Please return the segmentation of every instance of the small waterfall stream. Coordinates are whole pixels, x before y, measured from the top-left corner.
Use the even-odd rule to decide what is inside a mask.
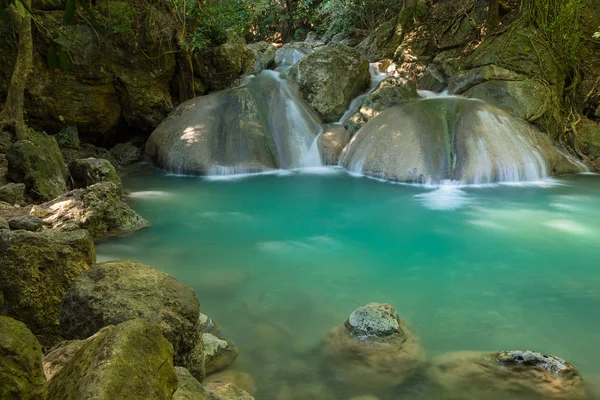
[[[371,63],[370,66],[371,82],[368,90],[363,94],[357,97],[352,101],[347,110],[336,124],[343,124],[347,120],[355,113],[360,110],[360,106],[365,97],[375,90],[377,87],[388,75],[384,73],[380,72],[378,63]]]

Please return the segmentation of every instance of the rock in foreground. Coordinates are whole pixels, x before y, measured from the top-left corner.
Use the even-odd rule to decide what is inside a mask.
[[[69,163],[69,169],[73,183],[75,188],[85,188],[100,182],[113,182],[118,188],[122,190],[122,184],[121,179],[113,165],[108,160],[93,158],[87,158],[85,159],[77,159]]]

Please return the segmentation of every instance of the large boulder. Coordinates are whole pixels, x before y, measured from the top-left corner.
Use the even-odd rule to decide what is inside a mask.
[[[69,170],[74,188],[85,188],[100,182],[111,182],[121,189],[122,189],[122,181],[115,168],[107,159],[87,158],[85,159],[77,159],[69,163]]]
[[[9,183],[0,187],[0,201],[2,201],[13,205],[18,204],[16,205],[22,206],[26,204],[25,199],[25,192],[26,188],[24,183]]]
[[[336,43],[318,50],[302,59],[294,66],[284,73],[285,78],[297,82],[301,95],[317,112],[324,122],[335,122],[344,114],[353,99],[363,92],[368,87],[370,80],[369,63],[358,50]]]
[[[403,321],[399,317],[393,307],[388,304],[370,303],[353,311],[345,323],[335,328],[325,336],[322,346],[322,351],[327,368],[346,384],[359,392],[371,393],[385,391],[401,384],[421,370],[425,362],[425,355],[417,340]]]
[[[163,334],[173,345],[176,357],[181,357],[195,347],[198,340],[198,332],[197,328],[200,306],[193,290],[189,287],[163,272],[146,265],[130,261],[123,260],[102,263],[98,264],[79,276],[73,283],[62,301],[60,313],[60,323],[63,336],[68,339],[85,339],[107,325],[115,325],[134,318],[140,318],[158,324]]]
[[[445,354],[435,359],[429,371],[429,375],[433,382],[440,387],[444,399],[452,400],[465,399],[483,399],[498,400],[510,398],[527,399],[558,399],[581,400],[588,399],[583,379],[575,367],[563,359],[551,355],[528,351],[503,351],[495,353],[473,352],[462,352]]]
[[[42,367],[42,354],[41,347],[35,336],[23,323],[6,316],[0,316],[0,399],[41,400],[46,399],[46,380]]]
[[[110,400],[120,398],[133,400],[140,399],[170,400],[177,388],[178,380],[173,364],[173,346],[164,338],[158,325],[141,319],[134,319],[106,329],[92,340],[84,344],[68,363],[52,377],[48,385],[49,399],[87,399]]]
[[[45,224],[56,230],[67,231],[77,229],[87,229],[95,239],[134,231],[148,226],[148,222],[129,207],[123,200],[121,196],[122,188],[111,182],[100,182],[86,188],[73,190],[51,201],[32,208],[31,214],[42,219]]]
[[[351,171],[394,181],[422,183],[450,180],[479,184],[507,181],[539,180],[551,175],[579,172],[582,166],[574,164],[554,147],[548,137],[542,134],[525,122],[498,108],[480,101],[454,97],[417,100],[389,108],[361,128],[343,152],[341,164]]]
[[[319,152],[324,165],[338,165],[340,155],[345,146],[347,145],[350,140],[350,133],[341,125],[333,124],[329,124],[325,126],[323,131],[318,140]]]
[[[35,333],[44,345],[51,344],[59,335],[59,309],[61,301],[76,277],[95,263],[95,248],[91,236],[84,230],[69,232],[46,231],[41,233],[21,231],[0,231],[0,291],[4,294],[5,302],[0,308],[0,312],[20,319]]]
[[[66,168],[58,145],[53,137],[40,133],[32,132],[29,139],[15,142],[9,149],[7,154],[8,164],[8,177],[15,182],[22,182],[26,185],[27,193],[33,200],[47,201],[59,196],[67,191],[65,178]]]
[[[241,37],[230,32],[228,32],[223,43],[218,45],[207,48],[195,55],[194,60],[194,72],[201,80],[207,90],[212,91],[218,91],[232,87],[239,79],[243,75],[251,69],[255,62],[256,54],[247,47],[245,40]]]

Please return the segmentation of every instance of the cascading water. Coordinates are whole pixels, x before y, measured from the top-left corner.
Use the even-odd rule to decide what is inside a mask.
[[[359,110],[361,104],[365,97],[375,90],[378,86],[388,75],[384,73],[380,72],[378,63],[371,63],[369,70],[371,77],[371,82],[368,90],[363,94],[355,98],[351,103],[348,109],[336,124],[342,124],[348,119],[355,113]]]

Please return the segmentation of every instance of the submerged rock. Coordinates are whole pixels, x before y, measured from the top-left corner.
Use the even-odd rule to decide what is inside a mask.
[[[35,200],[46,201],[59,196],[67,191],[65,178],[66,170],[62,156],[56,140],[49,135],[33,132],[29,139],[15,142],[9,149],[7,154],[8,164],[8,177],[15,182],[23,182],[26,186],[27,194]]]
[[[323,48],[305,57],[287,71],[283,76],[297,83],[302,96],[317,112],[324,122],[335,122],[344,114],[353,99],[363,92],[368,86],[370,81],[369,62],[362,56],[358,50],[336,43]]]
[[[413,334],[399,317],[393,307],[388,304],[371,303],[354,311],[345,323],[329,332],[323,341],[322,350],[326,366],[331,371],[346,384],[358,391],[369,393],[384,391],[401,384],[423,368],[425,360],[425,355]]]
[[[84,188],[102,182],[113,182],[118,188],[122,190],[122,182],[115,168],[107,159],[87,158],[85,159],[77,159],[69,163],[69,170],[72,180],[73,186],[76,188]]]
[[[94,338],[84,344],[69,362],[53,376],[48,385],[49,399],[95,399],[110,400],[119,398],[128,399],[143,399],[170,400],[177,388],[178,381],[172,361],[173,347],[163,336],[157,324],[138,319],[134,319],[105,329]]]
[[[28,328],[23,323],[6,316],[0,316],[0,399],[41,400],[46,399],[46,380],[42,367],[42,354],[41,347],[36,338]]]
[[[215,336],[209,333],[202,333],[202,340],[204,344],[204,364],[207,375],[208,374],[218,371],[228,367],[234,363],[237,358],[237,349],[233,343],[227,340]]]
[[[209,383],[204,385],[203,386],[203,391],[205,396],[207,400],[255,400],[250,394],[231,383]]]
[[[95,239],[111,235],[116,235],[134,231],[148,226],[148,222],[129,207],[121,197],[122,188],[111,182],[100,182],[86,188],[73,190],[51,201],[32,208],[31,214],[42,219],[44,223],[56,230],[67,231],[77,229],[87,229]]]
[[[221,383],[223,384],[230,383],[249,393],[250,395],[254,396],[256,392],[256,384],[254,379],[249,373],[240,371],[232,370],[227,370],[225,371],[219,372],[212,374],[206,378],[205,383]]]
[[[437,182],[451,180],[478,184],[505,181],[539,180],[551,175],[579,172],[580,168],[555,149],[550,140],[527,123],[498,108],[480,101],[454,97],[426,99],[410,102],[389,108],[365,125],[355,136],[342,155],[341,165],[351,171],[394,181],[425,183],[429,181]]]
[[[68,339],[85,339],[107,325],[115,325],[134,318],[140,318],[158,324],[162,332],[174,347],[176,357],[192,350],[196,345],[198,338],[197,324],[200,306],[193,290],[189,287],[163,272],[146,265],[126,260],[101,263],[82,274],[75,280],[62,301],[60,313],[60,323],[63,336]]]
[[[254,398],[248,393],[231,383],[214,382],[203,385],[199,382],[184,368],[176,367],[176,371],[179,381],[179,385],[177,390],[173,396],[173,400],[253,400]]]
[[[445,354],[435,359],[429,373],[434,382],[441,387],[445,399],[505,399],[509,398],[530,399],[557,399],[582,400],[588,398],[582,377],[573,365],[562,359],[555,356],[529,351],[504,351],[496,353],[470,352],[461,352]]]
[[[0,290],[5,298],[4,304],[0,306],[0,312],[21,319],[37,335],[44,345],[52,344],[59,335],[59,308],[62,299],[76,277],[95,263],[95,248],[91,236],[84,230],[69,232],[46,231],[41,233],[35,233],[24,231],[8,231],[0,230]]]
[[[338,165],[340,156],[344,148],[350,140],[350,133],[341,125],[329,124],[325,126],[323,131],[318,140],[319,152],[324,165]]]

